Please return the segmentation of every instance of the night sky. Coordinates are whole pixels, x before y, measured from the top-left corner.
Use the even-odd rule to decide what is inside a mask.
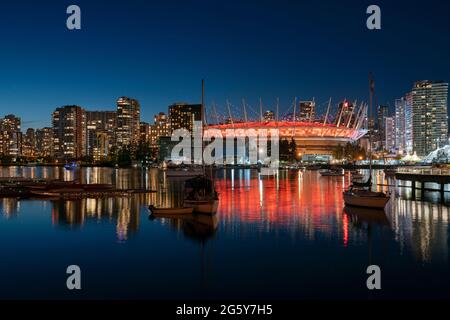
[[[410,90],[414,81],[421,79],[450,80],[450,3],[444,0],[410,1],[317,0],[313,1],[213,1],[137,1],[60,0],[56,1],[1,1],[0,36],[1,40],[0,115],[14,113],[22,118],[24,128],[50,125],[51,112],[57,107],[69,104],[78,104],[89,110],[114,110],[117,97],[125,95],[138,99],[141,103],[143,120],[151,122],[155,113],[167,110],[168,105],[177,101],[200,103],[202,77],[206,82],[206,103],[217,102],[219,110],[225,110],[225,100],[229,99],[236,113],[240,112],[241,99],[245,98],[255,111],[259,110],[258,99],[262,97],[265,108],[274,108],[276,97],[280,98],[282,109],[287,109],[296,95],[300,99],[315,99],[323,110],[330,95],[333,99],[368,100],[368,72],[372,71],[375,77],[378,103],[393,105],[394,100]],[[377,3],[382,9],[382,31],[369,31],[366,27],[366,7]],[[69,31],[66,27],[66,7],[72,4],[80,5],[82,12],[82,31]]]

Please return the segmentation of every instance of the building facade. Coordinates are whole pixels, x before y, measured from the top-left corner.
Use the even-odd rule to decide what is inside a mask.
[[[117,124],[117,112],[113,111],[86,111],[87,133],[87,155],[91,157],[96,161],[105,160],[109,155],[111,150],[115,144],[115,131]]]
[[[25,134],[22,139],[22,155],[25,157],[32,158],[36,156],[36,133],[34,129],[32,128],[28,128]]]
[[[21,156],[22,152],[22,142],[21,123],[21,119],[13,115],[6,115],[4,118],[0,119],[0,156],[7,156],[15,158]]]
[[[118,148],[122,148],[126,146],[135,146],[139,143],[140,135],[140,120],[141,114],[140,105],[138,101],[134,99],[126,97],[120,97],[117,101],[117,117],[116,140],[116,144]]]
[[[53,157],[54,155],[54,150],[53,145],[54,141],[53,136],[53,128],[47,127],[44,128],[36,130],[36,156],[45,158],[48,157]]]
[[[87,155],[87,143],[86,120],[86,112],[81,106],[64,106],[55,110],[52,115],[53,138],[54,156],[60,159],[79,159]]]
[[[194,121],[202,121],[202,105],[200,104],[174,103],[176,104],[169,106],[169,111],[170,127],[172,131],[179,129],[186,129],[192,133],[193,129]]]
[[[385,127],[384,134],[385,132],[384,142],[386,152],[395,153],[396,149],[396,138],[395,117],[385,117],[384,122],[385,120],[384,129]]]
[[[412,97],[412,130],[413,150],[419,156],[425,156],[437,149],[447,144],[448,140],[448,118],[447,114],[448,102],[448,84],[440,81],[429,81],[425,80],[416,82],[411,93]]]
[[[299,117],[300,115],[300,121],[305,122],[314,122],[315,118],[315,114],[316,110],[315,109],[316,105],[314,101],[301,101],[299,104],[299,108],[300,112]]]

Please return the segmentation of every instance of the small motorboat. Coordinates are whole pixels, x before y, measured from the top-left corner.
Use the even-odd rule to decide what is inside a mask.
[[[68,163],[64,165],[64,168],[67,170],[73,170],[77,168],[78,166],[78,164],[74,162],[70,162],[72,163]]]
[[[153,214],[159,215],[157,214],[166,215],[177,215],[192,214],[195,208],[191,207],[171,208],[158,208],[150,204],[149,209]]]

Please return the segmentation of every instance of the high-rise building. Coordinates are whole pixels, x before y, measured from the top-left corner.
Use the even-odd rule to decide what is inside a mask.
[[[54,111],[52,117],[54,145],[54,154],[57,158],[64,159],[79,159],[87,154],[86,117],[86,112],[81,106],[65,106],[64,107],[58,108]]]
[[[150,138],[150,147],[156,150],[159,148],[159,139],[162,137],[169,137],[171,136],[171,132],[170,123],[168,118],[166,114],[162,112],[161,112],[157,115],[155,115],[154,119],[154,123],[151,127]]]
[[[276,120],[275,119],[275,115],[273,111],[269,110],[268,110],[264,113],[263,117],[264,121],[268,122]]]
[[[151,137],[151,126],[149,123],[145,122],[141,122],[140,125],[140,143],[144,143],[145,144],[150,145]]]
[[[406,149],[406,153],[408,154],[412,154],[413,152],[413,119],[412,114],[413,116],[413,111],[412,94],[408,92],[405,96],[405,129]]]
[[[0,120],[0,155],[5,156],[17,157],[21,155],[22,151],[22,144],[21,123],[21,119],[13,115],[8,115],[1,119]]]
[[[126,146],[135,146],[138,144],[140,137],[140,115],[141,111],[139,102],[134,99],[126,97],[120,97],[117,101],[117,120],[116,139],[116,143],[119,148]]]
[[[413,150],[420,156],[425,156],[438,148],[447,144],[448,138],[448,124],[447,120],[448,94],[448,84],[441,81],[417,81],[414,85],[412,92],[412,122]]]
[[[396,142],[395,119],[394,117],[385,117],[384,121],[385,121],[384,127],[385,137],[384,136],[385,143],[384,141],[385,150],[389,152],[394,152],[396,147],[395,142]]]
[[[38,129],[36,131],[36,155],[40,157],[53,157],[54,155],[53,145],[54,141],[53,136],[53,128],[45,127],[46,128]]]
[[[176,103],[168,107],[169,111],[170,127],[172,131],[179,129],[186,129],[193,134],[193,127],[194,121],[202,121],[203,117],[202,116],[202,104],[195,104],[191,105],[186,103]]]
[[[411,94],[408,94],[403,97],[395,101],[395,140],[396,148],[400,154],[410,154],[412,151],[412,99]]]
[[[385,120],[389,115],[389,108],[390,107],[381,105],[377,107],[377,125],[378,137],[380,142],[380,146],[382,149],[386,148],[385,143],[385,135],[386,137],[385,126],[386,122]]]
[[[337,116],[335,121],[337,126],[347,127],[351,127],[355,124],[357,113],[356,115],[355,105],[346,100],[339,104]]]
[[[406,134],[405,136],[406,128],[406,118],[405,114],[406,106],[406,99],[404,97],[395,100],[395,143],[397,150],[398,148],[399,153],[403,153],[406,149]]]
[[[96,162],[107,158],[115,142],[115,130],[117,123],[117,112],[113,111],[86,111],[87,133],[87,155],[93,157]]]
[[[300,121],[305,122],[314,122],[315,118],[315,106],[316,106],[314,101],[301,101],[299,105],[300,112],[299,117],[300,115]]]
[[[36,134],[34,129],[32,128],[28,128],[22,140],[22,154],[24,157],[28,157],[32,158],[32,157],[36,156]]]

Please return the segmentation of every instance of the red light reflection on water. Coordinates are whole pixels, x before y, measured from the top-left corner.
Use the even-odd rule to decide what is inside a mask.
[[[279,177],[259,177],[256,172],[247,173],[216,180],[216,186],[220,194],[220,202],[219,211],[221,219],[228,222],[233,221],[263,223],[270,226],[284,226],[288,227],[302,225],[308,232],[317,231],[324,233],[329,233],[334,230],[343,230],[344,244],[348,243],[348,222],[342,213],[344,205],[342,195],[345,185],[343,177],[322,177],[316,172],[307,172],[303,173],[293,172],[282,172]]]

